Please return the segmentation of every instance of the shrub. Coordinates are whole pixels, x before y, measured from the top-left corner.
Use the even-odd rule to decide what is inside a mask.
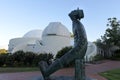
[[[115,60],[120,60],[120,49],[119,49],[115,51],[113,56],[111,57],[110,58],[110,59]]]
[[[38,66],[38,62],[41,61],[46,61],[47,63],[51,63],[49,62],[53,59],[53,55],[49,53],[50,54],[45,53],[37,54],[32,52],[28,52],[18,51],[12,54],[0,54],[0,67],[30,67],[35,66],[33,67]]]
[[[35,58],[35,56],[36,56],[38,55],[32,52],[26,52],[24,58],[25,58],[24,61],[24,65],[27,66],[31,66],[35,63],[33,62]]]
[[[66,54],[64,53],[66,53],[73,48],[72,47],[72,46],[68,47],[65,47],[63,48],[59,51],[58,52],[56,56],[55,55],[55,59],[59,59],[60,58],[64,55]],[[67,65],[64,66],[66,67],[71,67],[75,65],[75,61],[73,61]]]
[[[72,46],[68,47],[65,47],[63,48],[59,51],[58,52],[55,57],[56,59],[61,57],[71,49],[72,49]]]
[[[103,56],[99,54],[98,54],[93,57],[93,61],[99,61],[105,59],[104,56]]]
[[[6,58],[5,65],[6,63],[6,68],[8,66],[9,67],[13,67],[14,60],[13,55],[9,53]]]
[[[6,61],[8,54],[0,54],[0,67],[4,65]]]
[[[50,54],[45,53],[41,53],[40,55],[39,53],[39,61],[46,61],[49,65],[51,62],[49,61],[52,61],[53,57],[53,55],[49,53]]]

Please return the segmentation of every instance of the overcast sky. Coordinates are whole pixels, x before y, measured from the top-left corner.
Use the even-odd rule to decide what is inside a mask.
[[[118,17],[116,18],[120,19],[120,0],[0,0],[0,40],[0,48],[6,48],[6,50],[10,39],[18,37],[21,37],[30,30],[39,29],[43,30],[49,23],[50,22],[60,22],[67,27],[70,32],[72,31],[72,24],[70,19],[68,15],[72,10],[77,9],[77,7],[84,10],[84,13],[85,17],[80,21],[84,24],[87,34],[88,40],[90,41],[94,41],[99,38],[100,38],[100,36],[104,34],[106,28],[107,18],[114,17]]]

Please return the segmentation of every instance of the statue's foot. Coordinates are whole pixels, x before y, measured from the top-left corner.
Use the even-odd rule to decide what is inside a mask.
[[[48,64],[44,61],[40,61],[39,63],[39,67],[42,74],[44,78],[44,80],[50,80],[48,75],[47,75],[46,71],[48,67]]]

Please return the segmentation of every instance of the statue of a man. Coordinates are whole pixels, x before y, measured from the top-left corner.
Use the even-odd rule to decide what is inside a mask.
[[[71,63],[73,60],[80,59],[80,60],[84,59],[85,54],[87,49],[87,43],[88,45],[86,34],[84,27],[80,21],[82,17],[83,18],[84,17],[83,10],[81,10],[77,9],[77,10],[72,11],[69,15],[72,21],[73,32],[74,36],[74,47],[59,59],[55,60],[55,62],[48,66],[48,64],[44,61],[40,61],[39,64],[40,69],[42,74],[44,78],[44,80],[50,80],[50,77],[49,76],[53,73],[61,68],[62,68],[67,64]]]

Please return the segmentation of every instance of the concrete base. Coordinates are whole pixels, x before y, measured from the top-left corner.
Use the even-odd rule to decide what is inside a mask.
[[[50,80],[75,80],[75,78],[70,76],[57,76],[59,77],[55,76],[52,76]],[[40,77],[34,77],[29,80],[44,80],[42,76],[38,76]],[[98,79],[87,78],[84,80],[96,80]]]

